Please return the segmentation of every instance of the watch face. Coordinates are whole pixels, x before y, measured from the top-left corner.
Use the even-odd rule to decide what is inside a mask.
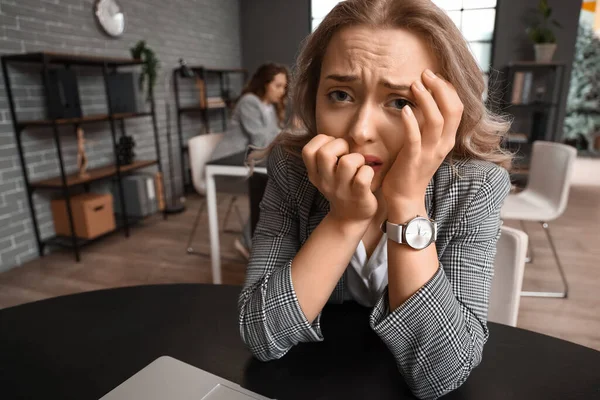
[[[405,237],[405,242],[411,247],[415,249],[424,249],[433,241],[434,231],[433,223],[424,217],[418,217],[414,219],[407,225],[404,233]]]

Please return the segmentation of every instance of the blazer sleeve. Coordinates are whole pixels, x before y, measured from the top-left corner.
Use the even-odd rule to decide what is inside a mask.
[[[369,317],[371,326],[392,352],[402,375],[414,394],[421,399],[434,399],[459,387],[468,377],[472,369],[480,363],[484,344],[488,340],[487,311],[497,241],[500,234],[500,209],[510,189],[510,181],[506,170],[496,167],[487,172],[478,189],[463,209],[465,210],[453,223],[450,242],[439,257],[440,265],[433,278],[397,309],[390,313],[387,289]],[[450,193],[449,197],[464,192],[458,185],[458,193]]]
[[[310,324],[300,307],[291,279],[291,267],[292,261],[299,249],[297,206],[290,188],[295,177],[288,179],[289,156],[279,147],[275,147],[268,161],[268,182],[260,207],[260,218],[255,231],[245,284],[240,295],[238,304],[240,333],[243,341],[257,359],[264,361],[280,358],[292,347],[298,343],[323,340],[318,318]]]
[[[266,147],[269,135],[265,121],[263,119],[263,113],[261,109],[260,100],[253,96],[246,95],[240,100],[238,112],[243,133],[248,136],[249,144],[250,145],[262,148],[262,147]]]

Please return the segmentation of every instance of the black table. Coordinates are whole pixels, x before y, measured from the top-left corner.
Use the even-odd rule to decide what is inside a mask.
[[[403,399],[412,397],[397,370],[393,359],[383,344],[368,328],[366,309],[355,305],[329,306],[323,311],[322,322],[326,342],[299,345],[278,361],[263,363],[252,358],[239,339],[236,303],[240,287],[189,284],[147,286],[106,290],[61,297],[0,310],[0,399],[98,399],[158,357],[168,355],[238,383],[247,388],[272,398],[287,399]],[[447,399],[600,399],[600,352],[536,333],[490,323],[491,337],[484,351],[484,360],[460,389],[448,395]]]

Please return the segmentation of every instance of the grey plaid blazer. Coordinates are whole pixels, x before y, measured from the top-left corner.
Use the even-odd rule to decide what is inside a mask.
[[[395,357],[400,372],[415,395],[423,399],[436,398],[460,386],[481,361],[483,347],[488,338],[487,309],[497,242],[500,234],[500,208],[511,186],[507,170],[488,162],[469,160],[442,164],[427,188],[425,202],[429,217],[438,222],[437,250],[440,266],[433,278],[396,310],[389,312],[387,289],[370,313],[370,325]],[[312,324],[308,322],[299,305],[291,280],[291,264],[295,255],[329,210],[329,203],[309,181],[304,165],[276,146],[268,160],[268,183],[260,208],[260,218],[255,231],[245,284],[239,299],[239,325],[242,339],[256,357],[264,361],[280,358],[296,343],[323,340],[318,316]],[[329,302],[343,302],[345,273],[331,295]]]

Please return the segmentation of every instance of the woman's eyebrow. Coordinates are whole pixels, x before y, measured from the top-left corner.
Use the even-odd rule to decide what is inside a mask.
[[[359,77],[355,75],[329,74],[324,78],[327,79],[332,80],[337,82],[346,83],[354,82],[359,80]],[[379,81],[379,84],[385,87],[393,90],[410,92],[410,85],[393,83],[387,80],[383,79]]]
[[[327,75],[325,79],[328,79],[344,83],[353,82],[359,80],[359,77],[355,75],[349,75],[333,74],[329,74],[331,75]]]
[[[410,91],[410,85],[393,83],[384,79],[383,79],[379,81],[379,84],[385,87],[393,90],[402,91]]]

